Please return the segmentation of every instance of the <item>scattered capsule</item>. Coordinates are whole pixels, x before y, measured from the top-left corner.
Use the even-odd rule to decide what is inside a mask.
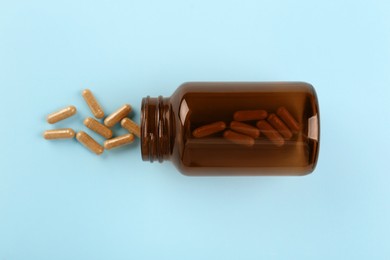
[[[62,109],[58,111],[52,113],[47,116],[47,122],[51,124],[53,124],[59,121],[63,120],[72,116],[75,114],[76,114],[77,110],[75,106],[69,106],[67,107]]]
[[[226,126],[226,123],[222,121],[218,121],[213,123],[205,125],[204,125],[195,129],[192,133],[195,138],[199,138],[208,136],[222,131],[225,130]]]
[[[108,127],[112,127],[117,123],[119,122],[124,118],[130,113],[132,109],[130,105],[128,104],[126,104],[124,105],[116,111],[108,116],[104,121],[104,124]]]
[[[100,105],[97,101],[93,94],[89,89],[85,89],[82,93],[82,95],[88,106],[93,114],[96,118],[100,119],[104,117],[104,112]]]
[[[104,144],[104,148],[108,150],[111,149],[115,148],[128,144],[132,143],[134,140],[134,135],[130,133],[128,134],[127,134],[110,139],[105,141]]]
[[[84,120],[84,125],[93,131],[107,139],[111,138],[113,134],[112,130],[108,128],[108,127],[94,119],[90,117],[89,117]]]
[[[139,139],[140,137],[140,127],[132,120],[128,118],[123,118],[121,121],[121,126],[125,129],[129,131],[129,132],[135,134]]]
[[[75,133],[73,129],[69,128],[64,128],[62,129],[46,130],[43,134],[44,139],[48,140],[61,139],[69,139],[74,137],[75,135]]]
[[[91,151],[98,155],[102,154],[104,150],[105,149],[90,136],[86,133],[82,131],[81,131],[76,134],[76,139],[87,148]]]

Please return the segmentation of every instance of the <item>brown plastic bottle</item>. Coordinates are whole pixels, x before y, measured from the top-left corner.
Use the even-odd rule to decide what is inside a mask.
[[[183,174],[193,176],[214,175],[304,175],[312,172],[316,166],[319,150],[320,127],[318,102],[315,90],[310,84],[299,82],[193,82],[182,84],[171,97],[143,98],[141,112],[141,151],[143,161],[158,161],[171,160]]]

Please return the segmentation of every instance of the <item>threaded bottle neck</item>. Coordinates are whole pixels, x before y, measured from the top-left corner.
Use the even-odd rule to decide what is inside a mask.
[[[143,98],[141,108],[141,152],[143,160],[153,162],[157,160],[160,162],[170,157],[172,149],[171,141],[173,140],[173,130],[172,126],[173,116],[172,118],[170,99],[160,96],[157,98],[152,98],[148,96]]]

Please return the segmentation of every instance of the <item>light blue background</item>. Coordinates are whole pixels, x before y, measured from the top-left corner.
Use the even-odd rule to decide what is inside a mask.
[[[390,126],[390,2],[386,0],[339,0],[181,1],[176,0],[162,1],[41,1],[0,0],[0,86],[1,90],[0,211],[0,259],[283,259],[390,259],[390,172],[389,168]],[[45,115],[71,103],[80,108],[77,116],[53,126],[83,129],[82,119],[91,114],[80,96],[83,88],[92,89],[107,112],[111,112],[123,103],[131,103],[135,108],[134,119],[139,120],[140,99],[147,95],[169,95],[184,81],[276,81],[302,80],[312,83],[317,89],[321,111],[321,148],[319,162],[314,174],[304,177],[216,177],[193,178],[183,176],[168,162],[162,164],[142,162],[138,145],[107,152],[101,157],[94,156],[75,141],[48,142],[41,137],[42,132],[53,127],[45,122]]]

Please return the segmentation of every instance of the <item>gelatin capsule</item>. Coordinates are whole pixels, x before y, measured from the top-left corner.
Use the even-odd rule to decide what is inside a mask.
[[[139,125],[138,125],[132,120],[128,118],[123,118],[121,121],[121,126],[125,129],[131,133],[135,134],[139,139],[140,136],[140,129]]]
[[[233,117],[235,121],[246,121],[261,120],[267,118],[268,113],[264,110],[242,110],[234,113]]]
[[[134,135],[130,133],[128,134],[127,134],[110,139],[105,141],[104,144],[104,148],[108,150],[111,149],[115,148],[128,144],[132,143],[134,140]]]
[[[112,130],[108,128],[108,127],[94,119],[90,117],[89,117],[84,120],[84,125],[93,131],[107,139],[111,138],[113,134]]]
[[[210,124],[204,125],[195,129],[192,133],[193,136],[197,138],[205,137],[222,131],[225,130],[226,127],[226,123],[222,121],[218,121]]]
[[[62,139],[69,139],[74,137],[75,135],[75,133],[73,129],[69,128],[64,128],[62,129],[47,130],[43,133],[43,137],[47,140]]]
[[[85,101],[93,114],[96,118],[100,119],[104,117],[104,112],[100,105],[97,101],[93,94],[89,89],[85,89],[82,93],[82,95]]]
[[[256,125],[260,130],[271,142],[280,147],[284,145],[284,140],[282,136],[278,133],[278,131],[273,128],[268,122],[264,120],[259,120]]]
[[[131,106],[128,104],[126,104],[124,105],[113,113],[108,116],[104,121],[104,124],[108,127],[112,127],[117,123],[119,122],[128,115],[131,111]]]
[[[244,123],[236,121],[232,121],[230,124],[230,128],[236,132],[244,134],[249,136],[253,138],[258,138],[260,135],[260,130],[257,128],[251,125]]]
[[[230,130],[226,130],[223,135],[224,138],[232,142],[240,145],[249,146],[253,146],[255,142],[255,139],[247,135],[238,133]]]
[[[279,107],[277,110],[277,114],[283,121],[291,130],[292,132],[297,133],[300,129],[299,123],[298,123],[285,107]]]
[[[72,116],[77,112],[77,110],[75,106],[69,106],[67,107],[62,109],[58,111],[52,113],[47,116],[47,121],[48,123],[53,124],[59,121],[63,120]]]
[[[292,133],[290,130],[283,122],[279,117],[272,113],[268,116],[267,121],[287,140],[291,139],[292,135]]]
[[[98,155],[102,154],[104,150],[104,148],[98,143],[89,135],[86,133],[82,131],[81,131],[76,134],[76,139],[87,148],[91,151]]]

